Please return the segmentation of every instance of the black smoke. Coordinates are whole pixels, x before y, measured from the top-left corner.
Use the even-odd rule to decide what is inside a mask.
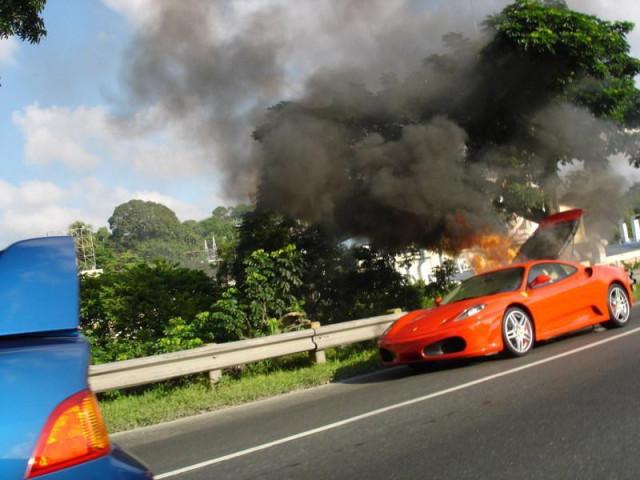
[[[336,229],[342,237],[363,237],[383,245],[459,249],[471,234],[495,229],[502,223],[491,202],[500,196],[502,167],[491,160],[511,151],[521,153],[534,141],[539,156],[532,155],[527,166],[539,181],[550,161],[539,154],[541,142],[562,143],[561,149],[588,149],[591,133],[575,127],[589,121],[589,112],[550,104],[552,97],[536,86],[548,83],[545,66],[508,52],[485,50],[492,32],[477,27],[480,20],[504,6],[504,1],[485,2],[473,13],[468,2],[358,0],[260,3],[194,0],[181,1],[161,0],[153,2],[158,14],[142,27],[127,56],[122,76],[129,94],[120,111],[129,122],[139,120],[135,113],[144,108],[152,112],[138,128],[176,127],[186,142],[206,152],[205,161],[216,165],[230,196],[257,195],[259,206]],[[521,117],[539,118],[540,130],[533,140],[526,128],[519,132]],[[476,138],[484,138],[482,145],[473,144]]]

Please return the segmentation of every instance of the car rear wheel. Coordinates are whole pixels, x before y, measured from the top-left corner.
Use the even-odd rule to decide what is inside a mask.
[[[609,316],[609,321],[603,323],[602,325],[607,328],[614,328],[626,326],[630,318],[630,304],[628,295],[624,287],[618,284],[614,284],[609,287],[607,301]]]
[[[517,307],[513,307],[506,310],[503,318],[502,327],[503,340],[506,352],[513,356],[522,356],[529,352],[533,345],[534,337],[534,332],[533,323],[529,314],[522,309]]]

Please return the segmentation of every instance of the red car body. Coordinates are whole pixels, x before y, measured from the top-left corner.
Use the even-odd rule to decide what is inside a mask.
[[[548,339],[571,331],[600,323],[607,327],[625,326],[629,319],[631,303],[631,290],[627,273],[621,268],[607,265],[585,266],[574,262],[551,259],[525,261],[478,275],[462,282],[439,306],[409,313],[399,319],[383,334],[378,343],[383,362],[388,366],[405,364],[414,365],[437,360],[488,355],[504,351],[518,356],[526,354],[536,341]],[[563,232],[551,256],[558,256],[567,244],[566,235],[573,237],[581,211],[573,211],[548,218],[520,252],[532,252],[542,245],[549,250],[551,230]]]

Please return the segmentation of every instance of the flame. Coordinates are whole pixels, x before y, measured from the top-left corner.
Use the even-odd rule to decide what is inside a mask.
[[[470,248],[467,253],[469,258],[469,263],[476,274],[498,267],[511,264],[517,253],[517,248],[513,245],[513,241],[509,236],[494,234],[484,234],[473,237],[470,242]]]

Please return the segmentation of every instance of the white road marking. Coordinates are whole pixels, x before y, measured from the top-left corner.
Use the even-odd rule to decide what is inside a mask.
[[[585,346],[525,365],[508,370],[453,387],[410,400],[395,404],[352,417],[270,442],[223,456],[201,462],[155,476],[156,480],[168,478],[220,463],[300,439],[333,429],[394,410],[419,403],[455,392],[502,377],[557,360],[628,336],[640,332],[640,327],[618,335],[601,340]]]

